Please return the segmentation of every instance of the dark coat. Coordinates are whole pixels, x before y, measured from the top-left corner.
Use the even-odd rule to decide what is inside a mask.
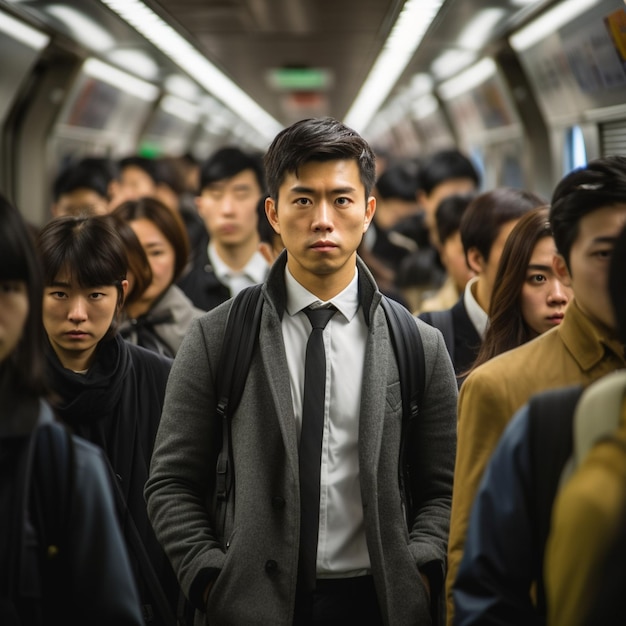
[[[142,539],[154,569],[164,588],[171,605],[175,609],[178,597],[178,587],[170,565],[155,537],[146,513],[143,491],[162,408],[165,388],[172,361],[146,349],[130,344],[118,335],[111,339],[102,341],[98,347],[95,363],[84,376],[64,368],[49,344],[46,352],[48,375],[52,389],[60,397],[54,406],[56,413],[74,432],[102,448],[118,479],[128,511]],[[144,603],[153,603],[146,588],[129,534],[130,530],[126,521],[124,525],[129,552],[137,573],[137,584]]]
[[[473,364],[479,352],[482,341],[467,312],[462,294],[456,304],[449,310],[452,322],[452,340],[453,349],[449,351],[453,364],[459,387]],[[444,329],[434,322],[432,312],[425,312],[419,315],[420,319],[444,332]]]
[[[195,261],[187,273],[184,274],[177,282],[178,286],[192,302],[196,307],[205,311],[211,310],[227,300],[232,296],[228,287],[219,281],[209,260],[207,246],[204,250],[200,251]]]
[[[64,466],[65,472],[51,470],[49,475],[33,470],[34,462],[26,463],[32,437],[39,426],[55,427],[52,412],[46,403],[30,396],[25,398],[9,389],[4,375],[0,373],[0,478],[0,509],[2,513],[0,543],[0,596],[4,597],[6,588],[20,582],[12,597],[23,624],[54,624],[107,626],[114,623],[123,626],[139,626],[143,624],[138,593],[117,516],[108,473],[101,450],[78,437],[73,437],[72,465]],[[47,555],[43,537],[54,538],[58,544],[57,560],[44,567]],[[60,536],[50,526],[58,526],[57,520],[63,520]],[[5,607],[4,603],[0,609],[0,623],[5,623]],[[27,524],[19,512],[27,510],[31,524]],[[25,532],[26,538],[18,537],[16,527],[6,528],[15,522],[20,533]],[[62,499],[69,503],[70,511],[60,509]],[[16,476],[29,483],[5,480]],[[16,550],[27,546],[19,560]],[[47,506],[52,500],[55,510],[48,510]],[[28,504],[23,500],[26,494],[29,498]],[[26,466],[31,468],[29,479]],[[17,575],[19,561],[21,576]],[[13,510],[17,515],[5,514]],[[59,585],[59,574],[64,578]]]

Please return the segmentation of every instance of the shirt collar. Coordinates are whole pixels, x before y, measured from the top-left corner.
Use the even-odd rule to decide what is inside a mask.
[[[323,302],[299,283],[291,274],[287,266],[285,266],[285,280],[287,296],[286,310],[289,315],[293,316],[307,307],[314,304],[322,305],[332,303],[345,318],[349,321],[356,315],[359,306],[358,270],[355,268],[354,277],[344,290],[327,302]]]
[[[208,257],[215,274],[220,282],[228,282],[233,276],[240,275],[244,275],[254,283],[261,283],[266,279],[268,268],[268,264],[260,252],[256,251],[241,271],[235,271],[231,268],[220,258],[218,253],[213,244],[209,242],[208,249]]]
[[[464,299],[464,304],[469,318],[481,338],[483,339],[488,325],[488,315],[481,307],[478,303],[472,291],[472,286],[476,284],[479,278],[480,277],[472,277],[466,285],[463,297]]]

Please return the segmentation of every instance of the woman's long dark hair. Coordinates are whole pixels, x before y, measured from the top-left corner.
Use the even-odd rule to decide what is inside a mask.
[[[535,334],[523,318],[520,299],[523,286],[526,279],[527,269],[536,245],[542,238],[552,236],[548,218],[550,209],[546,206],[533,209],[522,217],[511,232],[505,244],[497,272],[490,305],[489,324],[479,352],[471,370],[497,355],[529,341]]]
[[[44,396],[48,392],[44,380],[43,331],[41,323],[42,313],[42,299],[43,287],[41,269],[35,250],[33,232],[16,208],[10,204],[4,196],[0,194],[0,280],[11,280],[22,281],[26,284],[29,308],[21,339],[13,352],[7,359],[15,368],[15,380],[21,391],[37,396]]]

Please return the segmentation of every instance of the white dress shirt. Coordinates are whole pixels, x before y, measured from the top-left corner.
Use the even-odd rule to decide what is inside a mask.
[[[464,303],[467,313],[479,336],[484,339],[488,324],[488,315],[477,302],[473,290],[478,280],[478,277],[472,277],[466,285],[464,292]]]
[[[246,287],[264,282],[270,267],[267,262],[260,252],[256,251],[242,270],[236,271],[229,267],[219,256],[213,244],[209,242],[208,249],[208,254],[209,260],[218,279],[221,283],[229,288],[231,296],[235,296]]]
[[[359,472],[358,443],[360,404],[366,342],[368,330],[358,296],[358,274],[355,267],[355,275],[351,283],[339,294],[330,300],[338,310],[324,329],[323,336],[326,355],[326,389],[324,409],[324,427],[321,457],[319,533],[317,560],[317,576],[330,578],[356,576],[369,573],[370,561],[365,538]],[[311,330],[311,324],[302,310],[310,305],[323,303],[294,279],[285,267],[287,300],[286,312],[282,320],[282,329],[290,376],[293,406],[299,435],[301,428],[306,344]]]

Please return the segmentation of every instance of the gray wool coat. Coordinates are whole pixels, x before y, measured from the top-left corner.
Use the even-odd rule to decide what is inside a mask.
[[[297,573],[300,507],[299,500],[297,434],[281,325],[286,299],[284,276],[285,252],[274,265],[263,289],[265,299],[259,336],[259,349],[255,351],[241,402],[232,420],[232,441],[235,472],[235,507],[229,513],[223,541],[217,534],[210,505],[217,456],[221,445],[220,424],[215,412],[214,382],[230,300],[194,321],[173,363],[145,492],[151,522],[174,567],[183,590],[194,606],[204,610],[202,595],[210,579],[214,581],[206,609],[208,624],[289,626],[293,620]],[[415,448],[407,451],[419,468],[421,498],[412,527],[407,530],[398,481],[398,464],[402,411],[398,371],[379,291],[367,267],[358,259],[360,297],[368,327],[359,428],[360,477],[366,537],[374,581],[385,624],[396,626],[430,624],[436,598],[430,604],[419,571],[428,572],[435,596],[440,594],[445,568],[455,451],[457,386],[443,338],[437,330],[418,320],[426,361],[425,392],[420,412]]]

